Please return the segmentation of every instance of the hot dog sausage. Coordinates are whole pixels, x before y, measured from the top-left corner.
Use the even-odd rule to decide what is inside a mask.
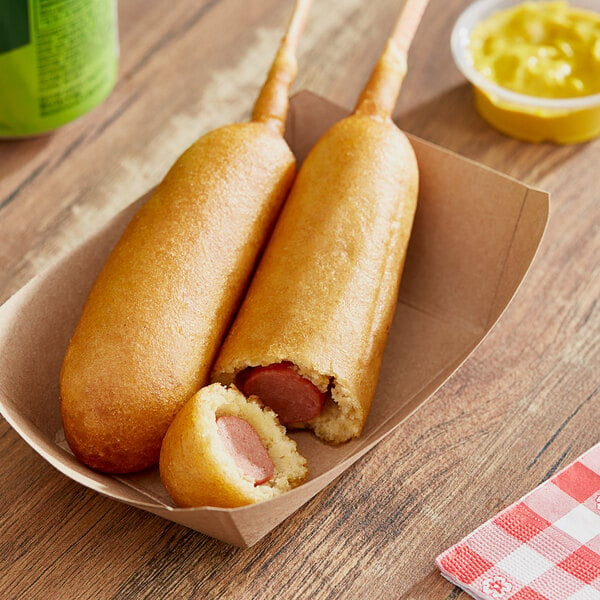
[[[325,400],[325,393],[321,392],[312,382],[301,376],[291,363],[279,363],[261,367],[252,368],[237,376],[236,382],[240,390],[248,396],[253,395],[257,396],[277,413],[280,421],[285,425],[310,421],[320,414]]]
[[[221,416],[216,420],[219,435],[228,451],[233,457],[239,468],[249,477],[253,479],[255,485],[260,485],[270,480],[274,473],[274,465],[256,430],[243,418],[235,416]]]

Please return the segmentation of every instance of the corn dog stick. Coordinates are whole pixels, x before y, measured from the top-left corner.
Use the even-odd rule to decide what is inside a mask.
[[[370,78],[357,102],[355,110],[357,114],[376,116],[383,119],[387,119],[391,117],[399,92],[407,70],[407,57],[408,51],[427,5],[429,0],[407,0],[397,20],[393,31],[387,42],[384,50],[371,74]]]
[[[256,101],[252,116],[253,121],[264,122],[273,127],[283,134],[289,105],[289,90],[295,78],[297,70],[296,50],[310,10],[312,0],[297,0],[285,34],[265,83]]]
[[[145,469],[158,461],[161,443],[168,426],[185,401],[207,381],[209,370],[228,326],[240,302],[256,261],[295,176],[295,159],[282,135],[288,103],[287,94],[296,72],[294,53],[311,2],[298,0],[290,25],[257,103],[252,121],[225,126],[200,137],[175,163],[146,204],[136,214],[106,262],[91,291],[65,356],[61,376],[61,412],[66,439],[75,455],[85,464],[103,472],[124,473]]]

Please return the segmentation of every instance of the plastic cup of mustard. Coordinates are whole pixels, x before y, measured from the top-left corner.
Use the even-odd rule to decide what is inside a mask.
[[[451,38],[452,54],[459,69],[473,85],[475,105],[482,117],[498,130],[515,138],[531,142],[547,141],[564,144],[583,142],[600,135],[600,11],[600,0],[477,0],[464,11],[455,24]]]

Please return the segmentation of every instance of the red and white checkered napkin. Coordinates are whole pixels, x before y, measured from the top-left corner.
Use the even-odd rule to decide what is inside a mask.
[[[443,575],[478,600],[600,600],[600,443],[552,478],[487,522],[461,541],[440,555],[436,562]]]

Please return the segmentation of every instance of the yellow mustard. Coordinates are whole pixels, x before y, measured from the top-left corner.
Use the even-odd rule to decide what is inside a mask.
[[[600,93],[600,14],[569,6],[565,1],[527,2],[495,13],[475,26],[470,34],[470,50],[475,68],[487,79],[505,88],[525,95],[548,98],[571,98],[591,95]]]

